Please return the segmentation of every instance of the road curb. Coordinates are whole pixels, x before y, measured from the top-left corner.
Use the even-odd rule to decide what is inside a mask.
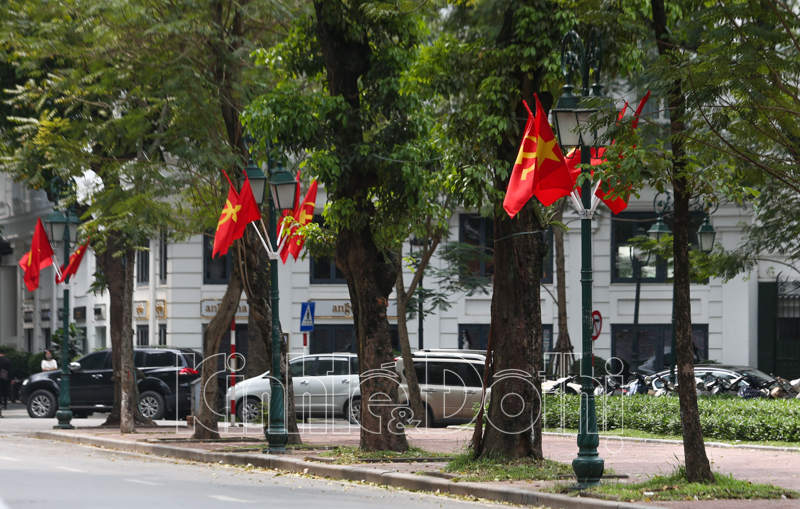
[[[800,447],[768,446],[763,445],[735,444],[716,442],[705,442],[706,447],[733,449],[744,449],[787,452],[800,452]],[[607,438],[621,441],[676,445],[683,445],[683,440],[657,439],[630,437],[626,437],[610,435],[600,435],[600,438]],[[543,432],[543,435],[576,438],[576,434],[569,433]]]
[[[501,487],[469,482],[455,482],[436,477],[401,473],[388,470],[317,463],[276,455],[249,455],[238,453],[225,453],[139,442],[133,442],[53,431],[39,431],[32,434],[36,438],[167,457],[171,457],[200,462],[239,465],[252,465],[256,467],[282,470],[345,480],[361,481],[413,490],[444,493],[523,505],[544,506],[556,509],[642,509],[655,507],[645,505],[585,498],[570,497],[565,495],[538,492],[509,487]]]

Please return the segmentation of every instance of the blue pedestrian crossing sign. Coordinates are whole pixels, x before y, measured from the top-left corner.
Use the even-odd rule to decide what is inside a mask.
[[[301,304],[301,317],[300,332],[310,332],[314,330],[314,324],[315,302],[305,302]]]

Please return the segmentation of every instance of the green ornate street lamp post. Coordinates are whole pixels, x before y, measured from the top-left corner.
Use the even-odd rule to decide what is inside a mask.
[[[61,371],[59,402],[59,408],[56,414],[59,423],[53,428],[60,429],[75,429],[71,424],[73,416],[71,409],[69,354],[69,275],[63,282],[63,296],[61,354]],[[60,212],[56,210],[45,220],[50,230],[50,238],[56,242],[63,241],[64,253],[65,266],[70,258],[70,243],[76,241],[77,235],[77,227],[80,222],[71,205],[65,209],[66,217]],[[72,187],[55,178],[52,183],[52,194],[56,202],[72,191]]]
[[[268,426],[264,430],[269,446],[265,452],[274,453],[283,453],[288,440],[288,434],[285,423],[284,387],[281,382],[280,366],[281,360],[281,331],[279,311],[278,267],[277,256],[270,256],[270,278],[272,325],[272,352],[271,385]],[[268,235],[272,250],[276,251],[278,246],[277,231],[277,219],[278,211],[295,209],[295,191],[297,182],[292,174],[279,163],[275,164],[270,157],[269,162],[269,210]],[[251,156],[245,171],[251,183],[255,198],[260,208],[263,202],[267,178],[262,171],[253,161]],[[248,135],[245,139],[246,144],[252,145],[254,139]]]
[[[574,31],[567,32],[562,41],[561,60],[565,83],[562,94],[553,111],[559,143],[563,148],[579,148],[584,177],[581,189],[582,208],[579,212],[581,223],[582,265],[581,272],[582,298],[582,323],[581,396],[578,441],[579,451],[573,462],[573,469],[578,481],[574,488],[583,489],[598,485],[604,469],[604,462],[597,452],[599,441],[596,416],[594,391],[592,381],[593,370],[592,317],[592,248],[591,243],[592,185],[589,167],[591,160],[591,148],[597,148],[605,129],[587,129],[591,115],[598,113],[597,109],[586,107],[585,99],[602,97],[602,87],[599,83],[599,75],[602,64],[602,40],[598,30],[594,27],[590,33],[585,51],[580,36]],[[572,76],[577,70],[582,78],[580,96],[573,94]],[[590,70],[595,82],[589,90]]]

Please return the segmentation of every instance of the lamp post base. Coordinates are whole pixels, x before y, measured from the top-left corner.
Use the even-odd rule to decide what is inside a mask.
[[[577,483],[569,488],[571,490],[581,490],[600,485],[600,479],[604,471],[604,460],[600,458],[596,448],[592,449],[581,449],[578,454],[578,457],[573,460],[572,465],[577,478]]]
[[[285,454],[290,452],[286,450],[286,445],[288,442],[288,434],[284,427],[280,426],[265,430],[265,436],[268,443],[268,447],[262,451],[266,454]]]
[[[65,409],[59,409],[56,414],[56,416],[59,422],[53,429],[76,429],[72,424],[71,426],[71,421],[73,417],[73,413],[67,408]]]

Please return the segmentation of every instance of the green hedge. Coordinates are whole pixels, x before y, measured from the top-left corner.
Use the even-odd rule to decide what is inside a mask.
[[[734,396],[702,396],[697,398],[704,437],[728,440],[800,442],[800,399],[772,400],[766,399],[744,400]],[[680,436],[682,433],[678,397],[656,397],[641,395],[630,397],[596,397],[598,425],[599,430],[630,429],[654,433]],[[580,396],[545,396],[543,422],[546,428],[578,428]]]

